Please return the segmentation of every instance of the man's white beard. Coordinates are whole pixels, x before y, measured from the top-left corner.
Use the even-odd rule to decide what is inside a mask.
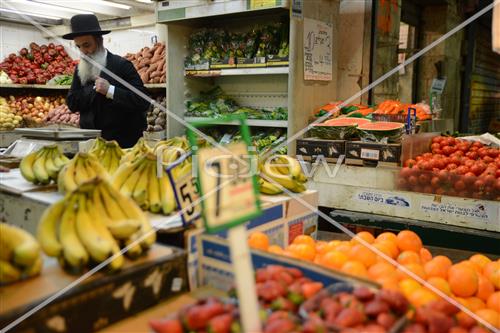
[[[80,79],[82,86],[89,82],[95,81],[96,77],[100,75],[101,69],[90,62],[86,59],[82,57],[78,65],[78,75]],[[87,56],[95,62],[103,67],[107,66],[106,65],[106,51],[104,47],[100,47],[100,48],[96,50],[93,54]]]

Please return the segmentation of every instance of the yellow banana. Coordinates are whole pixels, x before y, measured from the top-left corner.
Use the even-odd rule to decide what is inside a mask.
[[[102,235],[96,222],[89,216],[85,194],[80,194],[78,202],[78,207],[76,215],[76,228],[77,234],[81,242],[93,260],[99,263],[107,259],[112,254],[112,244],[106,237]]]
[[[263,171],[265,175],[275,182],[276,182],[289,190],[293,190],[296,186],[298,182],[295,180],[289,175],[288,176],[282,175],[276,172],[276,171],[269,162],[265,162],[263,166]],[[264,178],[264,180],[266,180],[267,181],[268,180]],[[271,180],[269,182],[272,184]]]
[[[59,169],[55,164],[55,160],[56,152],[54,148],[50,148],[50,149],[47,154],[47,158],[45,160],[45,169],[46,169],[49,176],[49,177],[55,181],[57,180],[57,176],[59,171]]]
[[[118,239],[126,239],[136,232],[140,229],[140,222],[137,220],[114,220],[110,218],[105,208],[101,197],[100,192],[96,187],[93,192],[92,202],[92,206],[94,211],[98,215],[114,237]]]
[[[106,146],[103,151],[98,157],[100,158],[100,162],[105,169],[109,172],[110,170],[110,166],[111,162],[112,154],[111,150]]]
[[[3,260],[0,260],[0,285],[11,283],[18,281],[21,279],[22,274],[21,270],[20,270],[7,261]]]
[[[34,237],[26,231],[20,228],[0,222],[0,244],[3,244],[0,248],[0,259],[12,262],[15,264],[25,267],[31,266],[40,255],[40,246]]]
[[[149,203],[147,193],[148,195],[148,183],[150,172],[151,167],[152,169],[152,164],[150,160],[146,160],[144,169],[142,170],[140,175],[134,188],[132,195],[132,197],[143,210],[147,210],[149,207]]]
[[[49,152],[45,149],[42,149],[42,150],[38,152],[35,162],[33,164],[33,172],[37,181],[42,184],[48,184],[50,181],[49,175],[46,169],[45,168],[45,162],[47,158],[47,153]]]
[[[59,237],[63,250],[63,257],[65,262],[73,268],[79,270],[85,266],[89,260],[89,256],[85,248],[79,238],[76,229],[76,219],[75,206],[77,197],[76,195],[72,195],[62,216],[59,231]]]
[[[156,241],[156,231],[151,225],[150,221],[146,218],[142,219],[141,220],[141,230],[140,228],[141,236],[141,240],[140,244],[143,249],[146,250],[150,248]]]
[[[126,196],[131,197],[133,193],[134,192],[139,179],[143,171],[148,165],[144,159],[140,159],[136,165],[135,163],[135,168],[133,172],[129,175],[128,179],[124,182],[122,187],[120,188],[120,192]]]
[[[128,239],[124,242],[125,246],[128,248],[126,252],[126,254],[129,258],[134,259],[138,258],[143,252],[139,239],[140,239],[141,233],[139,230],[138,232],[134,234]]]
[[[112,197],[108,190],[105,186],[98,186],[99,193],[107,213],[111,220],[118,221],[127,220],[128,218],[126,214],[125,214],[127,207],[122,208],[115,199],[116,198]]]
[[[66,199],[62,199],[45,209],[45,210],[39,222],[37,230],[37,238],[40,243],[42,249],[48,256],[55,257],[59,256],[62,250],[62,246],[58,238],[57,231],[58,227],[66,206]]]
[[[82,153],[78,153],[75,157],[75,162],[74,160],[75,166],[75,174],[74,178],[75,182],[78,186],[87,181],[90,179],[85,166],[85,160],[87,159],[86,155],[82,155]]]
[[[282,193],[283,191],[278,185],[271,183],[261,178],[259,178],[260,190],[261,193],[273,195]]]
[[[148,184],[149,184],[147,189],[148,193],[149,204],[149,208],[152,213],[158,213],[161,211],[162,207],[160,195],[160,180],[157,176],[157,168],[156,161],[153,161],[150,170],[149,180]]]
[[[69,162],[69,160],[61,151],[60,147],[58,145],[55,149],[55,154],[54,163],[59,170],[65,165]]]
[[[29,277],[33,277],[38,275],[41,273],[43,266],[43,261],[42,257],[39,257],[32,266],[27,268],[22,272],[24,276]]]
[[[110,197],[114,199],[118,207],[124,212],[125,218],[121,220],[126,220],[137,223],[139,229],[141,224],[140,221],[146,218],[145,214],[139,207],[132,198],[125,196],[115,189],[108,183],[104,182],[102,185],[101,190],[107,192]]]
[[[33,165],[36,159],[37,153],[38,152],[32,152],[24,157],[21,161],[19,168],[22,175],[27,181],[31,182],[35,182],[36,180],[35,173],[34,175],[33,169]]]
[[[173,190],[171,184],[165,171],[164,170],[162,176],[159,180],[159,188],[161,204],[162,212],[167,215],[176,209],[176,202],[174,196]]]
[[[58,179],[58,185],[60,192],[70,192],[77,188],[76,177],[75,178],[76,168],[76,159],[73,159],[66,164],[60,172]]]
[[[297,159],[294,158],[287,155],[278,155],[278,160],[282,161],[283,163],[287,163],[289,166],[290,173],[293,178],[297,179],[301,173],[302,175],[302,168],[300,164]]]
[[[128,162],[127,162],[120,164],[120,165],[117,169],[112,176],[111,182],[114,187],[118,190],[120,190],[123,185],[128,179],[130,175],[134,172],[135,168],[136,165]]]

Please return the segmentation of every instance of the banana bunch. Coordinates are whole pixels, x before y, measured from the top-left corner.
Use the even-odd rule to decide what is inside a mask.
[[[131,162],[143,155],[147,153],[151,153],[152,149],[148,146],[144,138],[140,138],[136,144],[131,148],[122,156],[121,161],[120,163]]]
[[[0,285],[15,282],[25,278],[32,277],[37,275],[42,271],[43,262],[40,250],[40,246],[35,238],[28,232],[15,226],[0,222]]]
[[[95,156],[101,163],[104,168],[109,174],[113,174],[118,168],[120,164],[120,161],[124,154],[118,143],[115,140],[111,141],[105,141],[101,139],[98,141],[97,138],[94,145],[95,149],[90,149],[89,153]],[[98,145],[97,142],[100,142]]]
[[[160,177],[158,177],[158,173],[156,156],[152,153],[147,153],[134,161],[123,163],[114,174],[112,180],[112,185],[124,195],[131,198],[144,210],[148,210],[154,213],[158,213],[169,214],[175,210],[176,206],[173,190],[165,170],[160,165]]]
[[[109,175],[106,169],[101,165],[99,161],[94,155],[87,153],[80,153],[75,154],[75,157],[66,164],[59,173],[57,181],[59,191],[63,193],[66,192],[70,192],[76,189],[81,184],[99,176],[104,179],[109,179]]]
[[[268,159],[262,164],[259,165],[259,170],[264,177],[259,177],[260,188],[260,192],[266,194],[278,194],[283,192],[281,186],[293,192],[298,193],[305,191],[306,189],[304,185],[307,181],[307,179],[303,172],[300,164],[296,159],[286,155],[274,155]]]
[[[26,155],[22,160],[19,167],[22,175],[27,181],[37,184],[45,185],[50,183],[52,180],[57,182],[58,174],[65,164],[67,164],[69,160],[62,152],[58,145],[49,145],[43,147],[39,150]]]
[[[101,137],[96,137],[92,146],[88,152],[95,155],[99,155],[100,153],[104,148],[107,141]]]
[[[149,221],[145,215],[133,200],[123,195],[108,182],[100,178],[95,178],[81,185],[74,191],[67,194],[64,198],[50,206],[44,211],[38,226],[37,237],[43,250],[47,255],[58,258],[60,265],[67,270],[78,273],[85,269],[89,263],[99,264],[112,256],[115,256],[108,264],[108,270],[113,272],[121,269],[124,263],[124,257],[120,252],[123,247],[129,248],[125,255],[131,258],[136,258],[149,249],[156,240],[156,234]]]

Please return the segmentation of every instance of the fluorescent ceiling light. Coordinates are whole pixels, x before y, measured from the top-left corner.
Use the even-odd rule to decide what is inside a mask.
[[[152,1],[150,0],[137,0],[135,1],[148,4],[152,3]]]
[[[29,16],[43,18],[55,20],[59,20],[63,19],[62,17],[58,17],[47,15],[44,14],[44,15],[33,13],[23,11],[13,10],[5,8],[0,8],[0,12],[13,13],[15,14]]]
[[[129,10],[131,7],[131,6],[123,4],[111,2],[110,1],[98,0],[88,0],[85,2],[93,3],[106,6],[123,9]]]
[[[10,0],[6,1],[1,1],[5,3],[9,3],[12,5],[7,5],[7,7],[13,7],[17,9],[18,5],[23,5],[22,10],[27,11],[39,9],[43,9],[57,11],[63,11],[76,14],[92,14],[94,12],[75,9],[62,6],[53,5],[44,3],[40,3],[32,1],[24,0]]]

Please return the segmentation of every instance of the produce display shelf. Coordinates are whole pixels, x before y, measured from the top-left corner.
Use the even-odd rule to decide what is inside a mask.
[[[166,83],[153,83],[151,84],[147,83],[149,84],[144,84],[145,87],[149,89],[166,89]]]
[[[490,254],[494,256],[500,256],[500,247],[498,247],[500,240],[500,233],[492,231],[480,230],[448,225],[420,220],[404,218],[400,218],[363,212],[357,212],[345,210],[337,210],[321,209],[336,221],[346,226],[350,225],[384,230],[396,232],[407,229],[414,231],[421,237],[424,244],[432,246]],[[331,231],[338,232],[337,228],[329,222],[320,218],[319,225],[319,229],[323,231]]]
[[[259,127],[277,127],[284,128],[288,127],[288,121],[284,120],[268,120],[252,119],[248,119],[246,123],[250,126]],[[193,122],[212,121],[213,119],[212,118],[196,117],[185,117],[184,120],[188,122]],[[230,123],[225,123],[221,121],[220,123],[215,123],[217,126],[217,124],[224,125],[238,125],[238,122],[235,121]]]
[[[1,83],[0,88],[4,89],[7,88],[28,89],[39,89],[58,90],[69,90],[71,86],[69,85],[56,85],[36,84],[2,84]]]
[[[275,74],[288,75],[289,73],[289,67],[265,67],[263,68],[234,68],[230,69],[210,70],[206,71],[188,70],[185,71],[185,76],[190,77],[208,77],[231,76],[258,75],[277,75]]]

